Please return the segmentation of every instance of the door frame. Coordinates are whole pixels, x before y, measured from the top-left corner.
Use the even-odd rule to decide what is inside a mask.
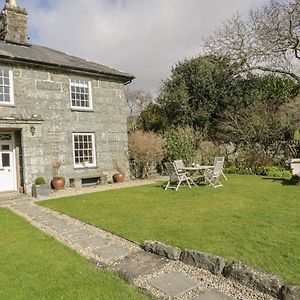
[[[15,142],[15,132],[13,131],[0,131],[0,134],[11,134],[12,138],[13,139],[9,140],[5,141],[6,140],[0,141],[1,142],[6,142],[11,144],[12,150],[12,159],[13,167],[12,169],[14,173],[13,183],[14,187],[13,190],[3,191],[3,193],[9,192],[13,192],[17,191],[17,172],[16,159]],[[0,193],[2,193],[1,191]]]

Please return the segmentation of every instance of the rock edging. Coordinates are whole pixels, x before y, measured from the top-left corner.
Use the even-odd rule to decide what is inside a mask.
[[[179,260],[186,264],[191,265],[195,267],[204,269],[209,271],[213,274],[235,280],[244,285],[250,288],[283,300],[296,300],[300,299],[300,287],[291,285],[285,285],[282,277],[278,275],[253,268],[241,263],[231,261],[226,264],[225,258],[207,253],[198,251],[185,249],[185,250],[162,243],[158,241],[147,240],[142,244],[142,248],[146,251],[174,260]]]

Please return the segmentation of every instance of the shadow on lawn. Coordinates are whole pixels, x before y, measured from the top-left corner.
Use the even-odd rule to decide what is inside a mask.
[[[261,178],[264,180],[272,180],[274,182],[281,182],[282,185],[287,186],[295,186],[298,184],[296,183],[290,179],[282,178],[277,178],[265,177]]]

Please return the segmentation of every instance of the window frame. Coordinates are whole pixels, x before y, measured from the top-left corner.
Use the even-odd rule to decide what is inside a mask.
[[[96,145],[95,140],[95,133],[93,132],[73,132],[72,135],[72,139],[73,157],[73,164],[75,169],[82,169],[93,168],[97,167]],[[76,163],[76,159],[75,152],[76,150],[78,151],[79,149],[75,149],[75,138],[76,134],[78,137],[79,135],[84,136],[91,136],[92,138],[92,153],[93,163]],[[81,150],[85,151],[84,148]]]
[[[69,93],[71,108],[72,110],[87,111],[92,111],[93,109],[93,102],[92,91],[92,87],[91,80],[83,79],[82,78],[70,77],[69,80]],[[72,81],[74,80],[75,81],[81,81],[87,83],[89,100],[89,107],[78,106],[74,106],[72,103],[73,99],[72,98],[72,86],[74,86],[76,87]],[[76,102],[76,99],[75,100]]]
[[[14,96],[13,76],[13,71],[14,70],[3,67],[0,67],[0,71],[7,70],[9,73],[9,95],[10,101],[8,102],[0,100],[0,105],[5,106],[13,106],[15,105]]]

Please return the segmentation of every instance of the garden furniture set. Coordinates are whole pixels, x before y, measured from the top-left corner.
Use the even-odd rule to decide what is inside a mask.
[[[173,162],[166,162],[165,164],[169,177],[165,190],[169,188],[173,188],[177,191],[182,183],[186,182],[190,189],[192,185],[197,186],[191,175],[192,173],[196,174],[200,172],[206,183],[208,183],[208,186],[216,188],[223,186],[220,180],[221,174],[226,181],[227,179],[223,172],[224,162],[224,157],[216,157],[214,160],[214,165],[204,165],[194,164],[191,166],[185,166],[182,160],[176,160]],[[176,183],[176,185],[171,185],[171,183]]]

